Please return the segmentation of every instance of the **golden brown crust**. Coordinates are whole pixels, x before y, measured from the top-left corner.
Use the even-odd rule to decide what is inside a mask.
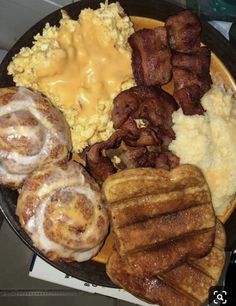
[[[136,276],[125,263],[118,253],[113,252],[106,267],[106,271],[108,275],[114,283],[128,291],[137,297],[148,302],[162,306],[196,306],[201,304],[195,299],[185,295],[178,291],[167,283],[155,276],[151,277],[144,277]]]
[[[225,243],[225,234],[222,226],[217,220],[217,225],[208,185],[202,173],[197,167],[189,165],[181,165],[172,171],[145,168],[120,171],[106,180],[103,186],[104,195],[108,202],[109,213],[112,220],[112,228],[115,235],[115,247],[107,264],[107,273],[112,281],[136,296],[149,302],[167,306],[178,305],[200,305],[207,299],[209,288],[217,284],[225,261],[224,249]],[[120,194],[123,188],[125,193]]]
[[[212,248],[213,243],[215,235],[215,226],[207,231],[196,233],[182,238],[159,246],[155,246],[146,250],[139,251],[129,255],[126,255],[123,259],[128,263],[132,270],[136,275],[157,275],[165,272],[172,269],[177,266],[184,262],[191,256],[191,258],[199,258],[208,254]]]
[[[125,200],[126,199],[144,195],[162,193],[174,191],[188,188],[188,187],[205,185],[205,179],[202,173],[199,168],[186,164],[169,171],[163,169],[143,168],[129,169],[118,172],[116,174],[109,176],[102,186],[104,194],[108,202],[111,204],[117,201]]]
[[[192,187],[181,190],[177,190],[166,193],[154,194],[146,195],[125,200],[119,201],[112,203],[112,209],[110,209],[112,224],[114,228],[124,227],[132,224],[136,222],[141,222],[146,220],[152,218],[168,213],[172,213],[189,208],[207,203],[211,201],[211,195],[210,197],[208,186],[204,185],[199,187]],[[135,207],[135,215],[133,211]]]
[[[115,232],[118,241],[117,246],[122,255],[141,249],[146,248],[153,245],[157,245],[192,233],[211,228],[215,226],[215,217],[211,202],[200,206],[196,206],[185,210],[170,214],[165,215],[142,222],[136,223],[132,225],[117,229]]]
[[[190,265],[186,263],[168,272],[163,276],[162,276],[165,281],[170,285],[188,294],[197,299],[202,305],[208,297],[209,288],[216,284],[214,280],[203,272]]]
[[[103,185],[103,189],[104,195],[108,203],[108,208],[112,226],[114,232],[116,237],[116,246],[120,254],[124,255],[155,246],[189,235],[214,228],[215,224],[215,217],[214,210],[212,205],[210,191],[202,172],[197,167],[190,165],[181,165],[170,171],[162,169],[144,168],[129,169],[121,171],[107,178]]]
[[[111,255],[107,264],[106,269],[108,275],[114,283],[138,297],[151,303],[157,303],[162,306],[170,306],[174,305],[178,306],[187,305],[202,305],[208,297],[209,288],[216,285],[220,277],[225,261],[225,257],[224,248],[217,248],[217,241],[221,241],[220,247],[221,246],[225,245],[225,234],[224,229],[217,220],[217,227],[220,229],[216,231],[216,236],[213,247],[209,254],[199,259],[192,259],[187,262],[189,263],[184,263],[168,271],[155,276],[150,274],[148,275],[140,275],[141,267],[139,273],[134,268],[134,266],[129,264],[125,257],[121,257],[115,249]]]
[[[222,223],[218,220],[217,219],[216,226],[216,231],[215,236],[214,245],[210,253],[204,257],[202,258],[195,259],[191,258],[189,258],[188,262],[193,266],[202,271],[208,275],[213,279],[214,279],[216,284],[219,279],[225,262],[225,252],[221,251],[225,249],[226,243],[226,235],[224,227]]]

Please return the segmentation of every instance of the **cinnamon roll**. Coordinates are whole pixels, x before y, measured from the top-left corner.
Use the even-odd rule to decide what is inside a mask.
[[[45,254],[49,259],[53,260],[76,261],[81,262],[89,259],[95,255],[99,250],[108,231],[108,227],[109,223],[106,209],[103,203],[99,187],[79,163],[72,160],[66,163],[48,164],[36,169],[25,181],[18,199],[16,212],[18,214],[21,225],[31,238],[35,246]]]
[[[61,112],[52,106],[49,100],[40,94],[22,87],[13,87],[9,88],[1,88],[0,91],[0,183],[12,188],[17,188],[21,186],[26,176],[30,173],[37,167],[45,163],[54,162],[67,159],[68,151],[71,150],[71,140],[69,128]]]

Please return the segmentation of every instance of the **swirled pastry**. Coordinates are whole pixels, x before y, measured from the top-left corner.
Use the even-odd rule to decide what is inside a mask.
[[[108,218],[106,209],[102,202],[100,190],[98,186],[79,163],[72,161],[66,163],[48,164],[36,169],[26,180],[24,184],[17,203],[17,212],[21,224],[31,238],[35,246],[43,252],[49,259],[54,260],[78,261],[79,262],[87,260],[96,254],[100,248],[105,237],[108,231]]]
[[[0,91],[0,183],[13,188],[18,188],[22,183],[28,174],[32,172],[37,167],[44,163],[54,162],[62,160],[67,158],[68,152],[71,148],[71,140],[69,128],[63,116],[60,111],[52,106],[48,99],[37,93],[22,87],[13,87],[9,88],[1,88]]]

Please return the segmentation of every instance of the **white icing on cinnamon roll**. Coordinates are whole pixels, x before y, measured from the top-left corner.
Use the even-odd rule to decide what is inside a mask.
[[[54,162],[67,159],[68,152],[71,148],[71,140],[69,128],[63,116],[60,111],[52,106],[48,99],[37,93],[22,87],[17,88],[14,87],[10,88],[1,88],[0,91],[0,183],[13,188],[18,188],[23,182],[27,175],[33,171],[37,167],[45,163]]]
[[[73,161],[70,161],[66,163],[48,164],[36,169],[26,180],[22,188],[17,205],[17,212],[22,226],[30,236],[35,246],[48,256],[51,260],[82,261],[88,260],[98,252],[107,233],[109,223],[106,209],[102,201],[100,190],[98,186],[88,174],[81,165]]]

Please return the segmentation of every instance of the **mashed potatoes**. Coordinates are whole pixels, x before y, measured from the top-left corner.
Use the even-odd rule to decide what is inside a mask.
[[[170,145],[169,149],[173,151],[176,155],[180,157],[180,162],[193,164],[199,167],[203,172],[209,185],[212,195],[213,204],[217,215],[223,215],[236,195],[236,106],[236,102],[233,98],[231,93],[225,91],[224,88],[214,85],[209,92],[206,93],[202,99],[201,102],[206,112],[204,116],[195,115],[186,117],[180,109],[173,114],[173,120],[174,124],[173,128],[176,134],[176,139]]]
[[[105,2],[98,10],[85,9],[81,12],[78,20],[73,20],[64,12],[59,27],[46,25],[42,34],[36,35],[32,48],[23,48],[13,59],[8,68],[8,73],[12,75],[17,86],[25,86],[42,92],[63,112],[71,128],[73,147],[75,151],[80,151],[88,145],[108,138],[113,133],[113,127],[110,117],[114,97],[122,90],[133,86],[134,82],[131,65],[131,50],[127,42],[128,37],[134,32],[133,26],[129,18],[125,16],[123,10],[117,2],[109,5]]]

